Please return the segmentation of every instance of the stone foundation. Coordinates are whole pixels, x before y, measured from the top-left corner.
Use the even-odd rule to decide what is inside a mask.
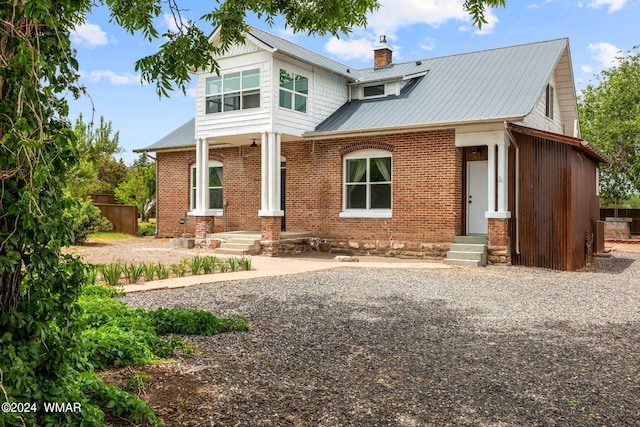
[[[359,240],[323,239],[317,246],[318,251],[351,255],[358,254],[363,255],[392,256],[431,259],[443,259],[446,255],[450,247],[450,243],[438,243],[407,241],[371,240]]]

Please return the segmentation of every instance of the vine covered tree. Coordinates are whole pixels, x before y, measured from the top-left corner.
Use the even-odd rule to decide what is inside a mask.
[[[601,171],[601,195],[602,205],[615,206],[640,192],[640,48],[636,47],[633,51],[619,58],[619,65],[601,72],[597,77],[598,82],[587,86],[580,96],[579,109],[583,137],[594,144],[612,159],[612,163]]]
[[[72,242],[73,236],[64,220],[63,211],[75,202],[63,192],[67,171],[78,166],[81,145],[68,119],[68,96],[79,97],[83,91],[79,84],[79,65],[70,41],[70,33],[97,6],[107,6],[113,22],[131,33],[140,33],[149,41],[165,39],[157,52],[137,61],[136,69],[145,81],[154,82],[159,95],[168,95],[172,89],[186,91],[192,69],[218,70],[215,59],[234,43],[242,41],[247,27],[245,20],[247,13],[253,13],[270,24],[280,15],[294,32],[340,35],[366,23],[366,16],[378,7],[377,0],[324,0],[296,1],[229,0],[215,4],[201,19],[213,27],[220,27],[221,46],[214,47],[208,41],[207,34],[192,22],[184,21],[177,0],[8,0],[0,2],[0,395],[0,401],[29,402],[42,406],[42,402],[83,402],[83,414],[33,412],[20,414],[0,414],[4,425],[100,425],[101,412],[80,386],[82,376],[77,372],[81,325],[77,321],[79,309],[77,300],[85,275],[85,268],[77,259],[61,253],[62,247]],[[475,24],[482,26],[486,7],[505,6],[505,0],[468,0],[463,4]],[[153,21],[167,11],[176,17],[177,29],[160,35]]]

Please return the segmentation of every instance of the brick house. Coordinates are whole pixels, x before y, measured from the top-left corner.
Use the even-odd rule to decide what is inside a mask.
[[[263,250],[274,254],[283,253],[285,230],[320,239],[326,249],[363,253],[443,258],[466,250],[464,236],[479,236],[485,252],[479,263],[490,261],[572,270],[581,267],[592,253],[594,220],[598,219],[598,166],[607,159],[581,139],[568,40],[562,39],[394,64],[393,49],[383,38],[374,48],[374,68],[354,69],[259,29],[251,28],[243,45],[234,46],[219,60],[220,76],[197,71],[195,118],[155,143],[136,152],[155,152],[158,176],[157,235],[172,236],[183,234],[182,218],[186,218],[186,230],[202,241],[212,232],[248,230],[260,231]],[[217,43],[219,33],[213,32],[210,42]]]

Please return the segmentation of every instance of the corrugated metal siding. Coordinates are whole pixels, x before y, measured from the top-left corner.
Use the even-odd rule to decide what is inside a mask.
[[[515,134],[520,148],[520,201],[518,225],[520,236],[520,255],[513,253],[512,260],[514,264],[563,270],[570,269],[568,237],[570,226],[568,188],[569,172],[567,166],[567,151],[569,147],[564,144],[526,135]]]
[[[571,209],[572,227],[571,233],[572,251],[572,264],[570,269],[574,270],[585,266],[586,257],[593,254],[592,242],[594,241],[594,224],[599,216],[599,200],[595,194],[596,184],[596,163],[585,155],[570,148],[571,187],[572,197]]]

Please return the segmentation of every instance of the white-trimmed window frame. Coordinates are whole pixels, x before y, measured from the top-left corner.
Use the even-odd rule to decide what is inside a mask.
[[[308,114],[309,94],[309,77],[286,68],[280,68],[278,74],[278,107],[288,111],[304,114]],[[280,79],[283,72],[293,75],[292,76],[293,89],[282,86]],[[297,80],[298,77],[305,79],[307,83],[306,92],[297,90],[296,85]],[[282,97],[282,93],[287,94],[290,98],[291,107],[282,106],[280,102]],[[304,111],[300,111],[296,106],[296,100],[297,96],[304,100]]]
[[[219,189],[224,193],[224,170],[222,162],[214,160],[209,160],[208,164],[208,168],[221,168],[223,171],[223,179],[222,186],[207,187],[205,206],[207,206],[206,212],[209,214],[218,215],[223,215],[224,195],[221,199],[222,203],[220,207],[210,207],[210,190],[215,189]],[[196,165],[195,163],[190,167],[189,186],[189,201],[190,211],[196,211],[197,178]],[[206,173],[209,174],[209,169]]]
[[[218,76],[212,75],[205,78],[205,115],[214,114],[231,113],[251,109],[259,109],[261,102],[262,81],[261,80],[262,70],[258,67],[239,70],[228,71]],[[221,111],[208,111],[209,98],[214,98],[220,96],[221,107]],[[239,87],[232,89],[225,87],[225,82],[235,74],[239,74]],[[226,104],[225,100],[227,96],[232,97],[238,97],[238,108],[226,109]],[[209,81],[213,79],[219,79],[221,88],[220,92],[209,92]],[[251,86],[245,87],[246,80],[253,76],[257,72],[257,86]],[[257,98],[257,105],[248,106],[245,104],[248,97]]]
[[[343,162],[342,169],[343,173],[342,186],[342,210],[339,215],[340,218],[392,218],[393,194],[393,157],[391,152],[385,150],[373,149],[367,149],[365,150],[359,150],[348,154],[343,157]],[[366,159],[366,169],[365,180],[361,185],[366,186],[366,208],[347,208],[348,200],[348,185],[353,185],[348,182],[347,171],[347,161],[356,159]],[[376,158],[391,158],[390,180],[386,181],[370,182],[370,160]],[[390,208],[371,208],[371,184],[389,184],[391,187]]]

